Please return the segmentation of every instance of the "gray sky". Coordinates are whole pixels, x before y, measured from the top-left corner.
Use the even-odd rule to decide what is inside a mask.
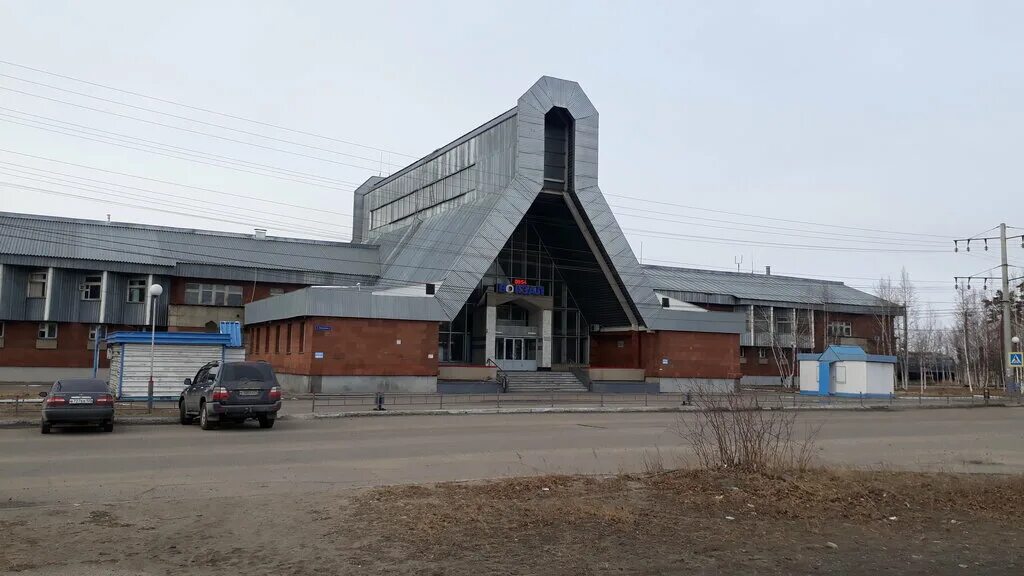
[[[601,114],[600,184],[635,250],[645,262],[730,268],[741,254],[744,269],[832,277],[863,289],[906,266],[922,295],[944,320],[954,294],[952,276],[977,273],[998,263],[998,250],[952,253],[952,238],[975,235],[1001,222],[1024,226],[1020,213],[1024,35],[1024,5],[1016,2],[532,2],[163,2],[0,2],[0,59],[97,83],[334,138],[316,138],[120,93],[0,63],[0,145],[5,150],[288,204],[262,203],[0,151],[0,209],[78,217],[245,231],[262,224],[273,234],[348,238],[352,188],[371,174],[386,173],[430,151],[507,109],[542,74],[579,81]],[[287,170],[280,179],[147,153],[62,133],[100,129],[127,146],[142,147],[137,138],[177,148],[173,154],[212,154],[247,162],[246,171]],[[24,82],[12,76],[284,140],[275,141],[119,105]],[[295,153],[290,154],[106,114],[15,92],[11,89]],[[156,196],[164,213],[115,204],[150,205]],[[1024,262],[1019,243],[1010,247],[1011,263]]]

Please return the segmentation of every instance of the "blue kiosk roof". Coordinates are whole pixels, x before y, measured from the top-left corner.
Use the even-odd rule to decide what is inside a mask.
[[[798,360],[805,361],[833,362],[840,361],[860,361],[880,363],[889,363],[893,364],[897,363],[897,358],[894,356],[867,354],[863,349],[858,346],[840,345],[830,345],[825,351],[820,354],[798,354]]]
[[[229,334],[217,333],[171,332],[155,332],[155,344],[200,345],[210,345],[231,346],[233,337]],[[113,344],[149,344],[153,335],[149,332],[115,332],[106,338],[107,342]]]

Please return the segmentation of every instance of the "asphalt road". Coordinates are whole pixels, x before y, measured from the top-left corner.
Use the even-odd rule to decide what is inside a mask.
[[[660,453],[666,465],[675,465],[688,451],[675,431],[679,420],[693,415],[660,414],[564,414],[388,417],[279,422],[272,431],[250,426],[205,432],[193,425],[121,426],[112,434],[81,431],[59,432],[46,436],[28,428],[0,430],[0,511],[24,507],[286,493],[386,484],[427,482],[548,473],[610,473],[642,470],[644,455]],[[806,412],[800,418],[809,425],[824,422],[818,441],[820,461],[831,465],[872,466],[949,471],[1024,472],[1024,408],[989,408],[868,412]]]

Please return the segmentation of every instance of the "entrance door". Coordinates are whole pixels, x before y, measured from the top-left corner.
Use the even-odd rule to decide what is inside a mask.
[[[536,371],[537,367],[536,352],[536,338],[530,338],[512,337],[510,338],[497,338],[495,344],[495,361],[504,371]]]

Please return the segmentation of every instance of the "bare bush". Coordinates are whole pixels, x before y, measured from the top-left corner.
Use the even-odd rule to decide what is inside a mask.
[[[748,471],[807,470],[814,454],[815,440],[822,425],[798,426],[798,412],[764,408],[760,405],[755,395],[731,394],[715,394],[698,388],[692,395],[692,401],[697,410],[683,415],[680,419],[677,433],[692,446],[698,465],[706,469],[735,469]]]

